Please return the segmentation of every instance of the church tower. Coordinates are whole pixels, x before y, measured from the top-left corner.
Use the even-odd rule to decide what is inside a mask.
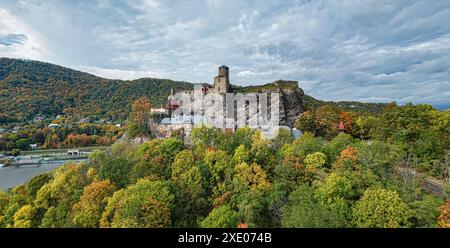
[[[219,75],[214,78],[214,92],[218,93],[223,94],[230,92],[231,92],[231,88],[229,80],[229,69],[227,66],[223,65],[219,67]]]

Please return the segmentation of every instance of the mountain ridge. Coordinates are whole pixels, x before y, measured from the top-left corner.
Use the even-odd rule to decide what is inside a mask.
[[[88,116],[101,116],[111,120],[123,120],[127,118],[128,113],[131,109],[131,103],[136,99],[143,96],[148,97],[155,107],[163,106],[172,88],[176,91],[192,89],[194,84],[189,82],[154,78],[141,78],[133,80],[106,79],[92,74],[53,64],[39,61],[9,58],[0,58],[0,109],[4,110],[0,114],[0,123],[19,122],[30,120],[37,114],[52,116],[61,114],[70,115],[76,118],[82,118]],[[304,106],[293,106],[299,109],[295,113],[307,109],[313,109],[326,104],[340,104],[338,103],[322,101],[304,94],[296,81],[279,80],[264,85],[248,86],[232,86],[234,91],[245,92],[253,92],[263,90],[272,90],[276,88],[287,89],[295,86],[302,92],[295,97],[303,97],[298,101],[294,101],[296,105],[300,104]],[[375,103],[359,103],[362,110],[372,110],[384,105]]]

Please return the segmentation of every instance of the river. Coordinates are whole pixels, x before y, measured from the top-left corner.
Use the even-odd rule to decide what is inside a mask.
[[[20,184],[28,182],[32,178],[37,175],[45,173],[50,171],[62,165],[68,161],[57,161],[59,162],[37,164],[35,165],[28,165],[16,166],[4,167],[0,168],[0,188],[5,192],[8,188],[12,188]],[[79,162],[78,160],[74,162]]]

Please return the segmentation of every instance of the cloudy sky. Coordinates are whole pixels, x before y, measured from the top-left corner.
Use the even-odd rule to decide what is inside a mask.
[[[54,63],[109,78],[132,79],[143,77],[167,78],[195,82],[211,82],[219,66],[226,63],[230,68],[231,83],[241,85],[253,85],[271,82],[278,79],[297,80],[306,93],[320,99],[329,100],[355,100],[369,102],[430,103],[436,106],[450,106],[450,1],[432,0],[413,1],[401,0],[335,0],[264,1],[224,0],[187,1],[157,0],[117,1],[110,0],[90,1],[56,1],[0,0],[0,57],[12,57],[34,59]]]

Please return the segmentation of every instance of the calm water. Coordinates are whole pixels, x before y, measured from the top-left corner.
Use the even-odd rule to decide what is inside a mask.
[[[68,161],[61,161],[57,163],[42,164],[38,165],[31,165],[21,166],[17,167],[15,166],[0,168],[0,188],[5,192],[8,188],[12,188],[20,184],[25,183],[35,176],[41,174],[48,172],[62,165]]]

